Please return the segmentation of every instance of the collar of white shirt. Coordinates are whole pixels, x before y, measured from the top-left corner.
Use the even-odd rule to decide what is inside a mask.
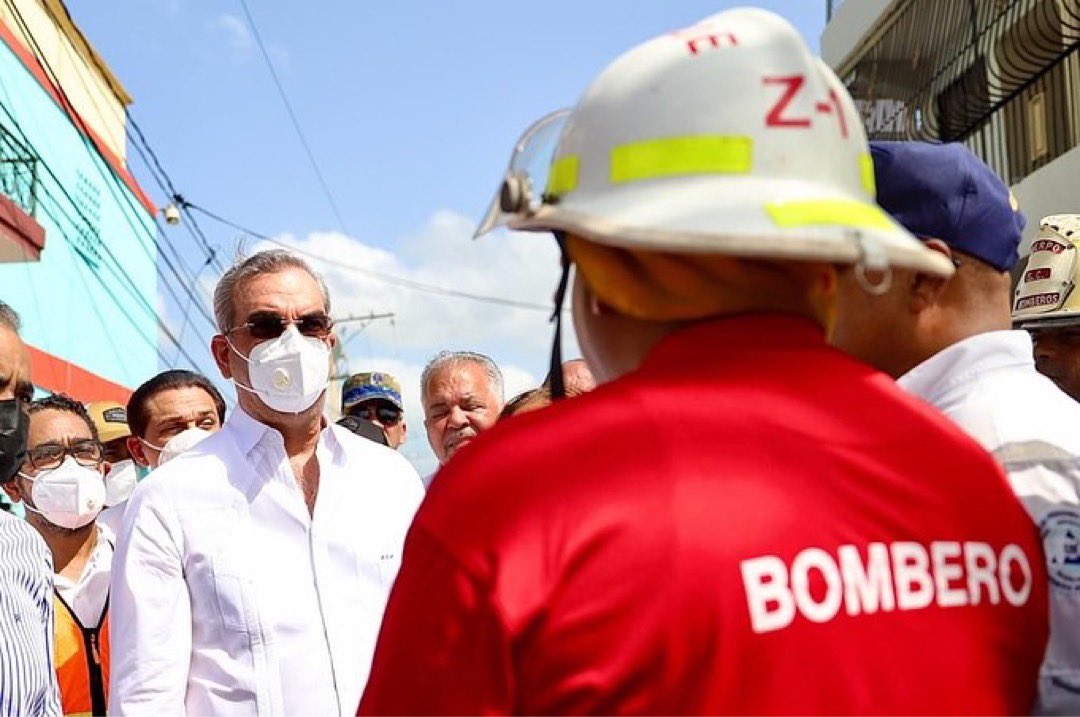
[[[230,434],[236,448],[245,456],[250,456],[259,449],[285,453],[284,437],[275,429],[254,419],[238,405],[228,418],[223,430]],[[335,434],[333,425],[324,423],[319,439],[318,454],[321,458],[324,450],[328,452],[329,459],[335,464],[344,463],[345,456],[343,447]],[[277,477],[277,472],[271,474]],[[291,480],[285,475],[285,480]]]
[[[1028,332],[1020,330],[1001,330],[978,334],[953,344],[921,363],[899,378],[897,382],[902,388],[934,405],[940,405],[945,393],[972,382],[988,372],[1003,369],[1029,369],[1034,371],[1033,345]]]
[[[97,626],[103,612],[109,592],[110,580],[115,538],[110,530],[105,526],[98,524],[97,541],[78,579],[74,581],[58,573],[54,574],[54,584],[57,592],[82,624],[87,627]]]

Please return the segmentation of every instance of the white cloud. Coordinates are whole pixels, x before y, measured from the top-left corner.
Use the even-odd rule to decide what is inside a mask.
[[[254,46],[254,39],[247,25],[242,18],[236,15],[225,13],[215,18],[210,24],[210,28],[223,34],[235,60],[245,56]]]
[[[333,258],[333,262],[312,259],[312,264],[322,273],[330,289],[333,315],[337,318],[393,312],[395,319],[342,325],[339,332],[347,357],[347,372],[378,370],[394,374],[402,384],[409,432],[403,452],[423,474],[437,466],[426,440],[419,394],[420,372],[429,358],[442,349],[471,349],[491,356],[504,372],[507,399],[538,384],[546,373],[553,332],[548,309],[524,309],[434,294],[395,285],[341,264],[450,289],[550,306],[559,275],[558,252],[554,241],[546,235],[502,233],[473,241],[475,222],[450,210],[438,210],[420,229],[396,241],[392,251],[334,232],[314,232],[301,239],[286,234],[274,239],[319,256]],[[565,356],[579,355],[568,315],[564,332]],[[329,406],[340,406],[340,384],[335,385],[328,399]],[[251,247],[252,252],[270,247],[266,242]]]
[[[386,322],[373,323],[366,331],[372,342],[389,344],[397,352],[418,352],[428,357],[441,349],[467,348],[493,354],[509,352],[513,356],[544,357],[549,351],[552,332],[548,311],[559,275],[558,254],[554,240],[539,234],[504,234],[471,240],[474,222],[451,211],[437,211],[419,231],[401,239],[393,252],[348,237],[340,233],[311,233],[304,241],[285,234],[275,239],[315,255],[334,258],[339,264],[313,260],[330,287],[335,318],[391,312],[396,315],[392,326]],[[464,292],[533,303],[538,309],[516,308],[429,293],[388,283],[379,278],[340,264]],[[567,329],[567,355],[577,353],[571,330]]]

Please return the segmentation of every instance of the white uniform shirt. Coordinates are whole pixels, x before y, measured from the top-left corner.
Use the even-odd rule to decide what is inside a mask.
[[[109,594],[114,536],[108,528],[98,525],[98,534],[97,541],[77,581],[72,581],[58,573],[53,576],[56,592],[70,609],[84,628],[95,628],[100,624]]]
[[[405,534],[424,494],[418,474],[401,455],[331,424],[321,432],[316,454],[320,468],[319,488],[312,519],[291,469],[280,434],[236,409],[220,431],[154,472],[137,486],[127,506],[115,557],[112,595],[110,715],[354,715],[368,676],[386,599],[399,566]]]
[[[943,350],[900,378],[898,384],[937,407],[1002,461],[1013,488],[1040,529],[1043,539],[1050,579],[1051,637],[1041,675],[1036,713],[1080,714],[1080,405],[1035,370],[1031,338],[1025,331],[996,331],[976,335]]]

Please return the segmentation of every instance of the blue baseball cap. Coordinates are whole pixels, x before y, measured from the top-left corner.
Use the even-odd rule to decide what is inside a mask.
[[[400,384],[396,378],[389,373],[381,372],[367,372],[351,375],[342,387],[342,410],[346,411],[357,404],[372,400],[378,399],[387,400],[399,409],[403,409]]]
[[[920,239],[939,239],[952,248],[978,258],[1001,271],[1010,271],[1018,260],[1018,247],[1026,221],[1008,187],[984,162],[959,142],[944,144],[910,141],[872,141],[870,145],[877,188],[877,201],[892,217]]]

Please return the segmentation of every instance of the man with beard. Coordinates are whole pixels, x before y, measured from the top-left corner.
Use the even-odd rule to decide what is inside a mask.
[[[114,535],[96,522],[105,500],[104,476],[108,467],[95,425],[82,403],[64,395],[55,394],[28,404],[29,424],[26,455],[15,478],[4,486],[11,500],[24,502],[28,521],[41,535],[50,550],[55,571],[55,659],[62,705],[65,714],[105,714],[109,664],[108,607]]]

